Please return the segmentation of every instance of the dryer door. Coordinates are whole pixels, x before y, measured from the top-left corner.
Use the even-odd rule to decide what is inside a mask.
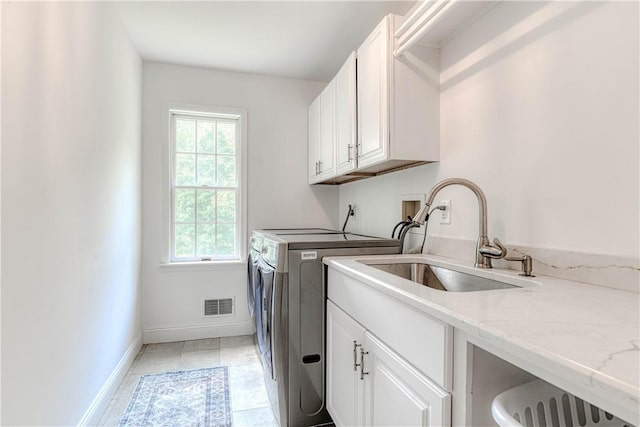
[[[270,373],[271,377],[275,379],[272,360],[272,350],[271,345],[272,341],[273,317],[273,309],[274,283],[276,276],[275,269],[261,260],[258,265],[258,270],[256,286],[256,311],[255,313],[257,325],[257,329],[258,345],[265,369]]]
[[[249,315],[253,318],[255,314],[256,308],[256,288],[258,272],[258,260],[259,254],[257,251],[251,250],[248,257],[248,266],[247,289],[247,304]]]

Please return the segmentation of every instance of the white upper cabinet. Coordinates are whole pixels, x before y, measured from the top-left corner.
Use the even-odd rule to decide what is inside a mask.
[[[319,97],[320,108],[316,105],[318,98],[310,107],[309,131],[310,183],[341,183],[439,160],[439,53],[437,49],[420,46],[408,48],[399,59],[394,56],[394,30],[400,23],[402,17],[391,15],[385,17],[356,51],[352,53],[334,78]],[[316,118],[321,124],[313,122]]]
[[[358,84],[357,93],[358,115],[358,167],[362,168],[386,159],[389,153],[389,116],[388,112],[389,72],[388,61],[389,51],[389,19],[385,18],[369,36],[357,50],[357,68]]]
[[[320,106],[321,98],[319,97],[313,101],[308,110],[308,133],[309,181],[310,184],[318,181],[317,177],[318,173],[318,167],[320,144],[320,131],[321,127],[320,112]]]
[[[358,131],[358,172],[363,173],[380,173],[439,160],[439,50],[417,45],[407,50],[399,59],[394,56],[394,30],[400,23],[401,17],[389,15],[374,30],[357,51],[357,79]]]
[[[353,51],[346,62],[339,71],[335,78],[336,88],[336,175],[342,175],[354,171],[357,166],[355,156],[355,152],[357,140],[356,131],[356,117],[357,113],[356,104],[356,55]]]
[[[335,155],[334,157],[335,143],[336,86],[334,78],[323,91],[321,95],[320,112],[321,110],[320,119],[321,124],[320,135],[320,140],[318,176],[320,181],[321,180],[335,176]]]
[[[417,3],[405,17],[390,15],[385,17],[347,61],[317,100],[309,107],[309,150],[310,183],[338,184],[440,160],[440,143],[440,65],[439,48],[467,23],[495,5],[496,1],[471,2],[458,0],[426,0]]]
[[[309,183],[311,184],[320,182],[335,176],[336,172],[335,165],[335,135],[336,131],[335,127],[336,115],[336,85],[334,79],[327,85],[323,91],[309,107],[308,137],[309,153]]]

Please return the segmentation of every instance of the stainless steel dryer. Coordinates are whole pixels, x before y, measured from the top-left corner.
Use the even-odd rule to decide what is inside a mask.
[[[258,341],[265,371],[265,379],[274,412],[282,427],[301,427],[321,425],[332,421],[325,407],[325,317],[326,297],[325,270],[322,263],[322,257],[374,254],[398,254],[400,249],[398,240],[386,239],[322,229],[302,230],[263,230],[259,232],[263,237],[261,260],[265,265],[258,281],[258,288],[262,289],[262,307],[264,324],[259,331]]]

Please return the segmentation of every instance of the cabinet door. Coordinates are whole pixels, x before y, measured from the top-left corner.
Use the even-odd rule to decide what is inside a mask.
[[[410,365],[402,358],[368,332],[367,331],[363,348],[365,352],[364,363],[361,368],[365,373],[364,400],[363,406],[364,412],[364,425],[369,426],[450,426],[450,395]]]
[[[356,142],[356,55],[353,51],[348,59],[339,71],[335,78],[336,85],[336,163],[337,175],[341,175],[355,170],[357,165],[355,157]]]
[[[320,111],[320,131],[319,154],[319,179],[324,180],[335,176],[335,159],[334,155],[335,133],[336,91],[335,78],[327,85],[321,94]]]
[[[361,414],[361,382],[359,374],[360,349],[364,339],[364,329],[355,321],[330,301],[327,301],[326,337],[327,341],[326,350],[326,376],[327,386],[326,401],[327,409],[337,426],[363,426]]]
[[[318,182],[318,170],[319,152],[321,132],[320,123],[320,108],[321,98],[319,95],[309,107],[308,112],[308,140],[309,176],[309,182],[310,184]]]
[[[389,154],[389,87],[388,83],[389,75],[389,17],[386,17],[370,35],[357,51],[357,85],[358,135],[358,168],[360,169],[386,160]]]

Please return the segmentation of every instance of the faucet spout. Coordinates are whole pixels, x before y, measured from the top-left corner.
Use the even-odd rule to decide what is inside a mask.
[[[416,218],[424,221],[428,220],[428,211],[439,191],[448,186],[453,185],[461,185],[471,190],[477,197],[479,209],[479,235],[477,243],[475,267],[482,268],[491,268],[491,258],[503,258],[506,254],[507,250],[498,239],[494,239],[495,246],[491,245],[489,241],[487,229],[487,203],[486,198],[482,190],[474,183],[468,180],[461,178],[449,178],[438,183],[432,188],[423,208],[416,214]],[[425,213],[422,213],[423,209]]]
[[[451,185],[461,185],[468,188],[476,195],[479,206],[479,235],[487,237],[487,204],[485,195],[479,187],[474,183],[468,180],[461,178],[449,178],[451,179],[446,179],[438,183],[432,188],[429,196],[426,202],[426,206],[431,206],[438,192],[444,188]]]

